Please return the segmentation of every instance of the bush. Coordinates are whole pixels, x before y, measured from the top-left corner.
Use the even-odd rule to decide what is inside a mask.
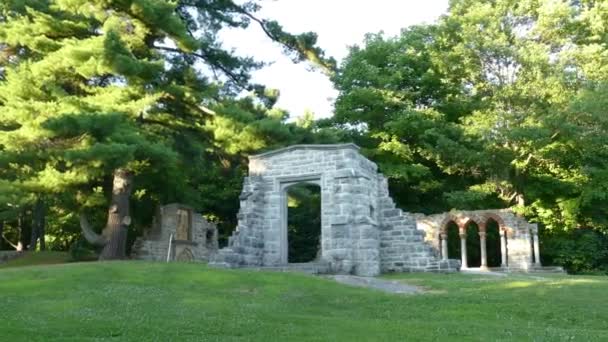
[[[85,240],[81,238],[79,239],[70,246],[69,252],[71,261],[75,262],[82,261],[90,261],[97,260],[98,254],[94,247]]]
[[[543,247],[541,250],[543,253],[543,263],[559,265],[565,268],[568,273],[576,274],[585,273],[608,272],[608,239],[605,234],[591,229],[576,229],[570,232],[563,232],[544,236]]]

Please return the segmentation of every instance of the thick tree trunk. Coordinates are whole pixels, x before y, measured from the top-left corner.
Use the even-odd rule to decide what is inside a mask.
[[[131,221],[129,210],[129,202],[132,189],[132,175],[129,171],[122,169],[117,169],[114,173],[113,180],[112,197],[108,212],[108,216],[106,226],[101,235],[97,234],[91,227],[84,214],[80,214],[80,223],[83,234],[87,241],[95,245],[104,247],[98,259],[103,260],[125,259],[126,255],[127,228]]]
[[[44,201],[40,197],[38,197],[34,206],[32,215],[33,217],[31,237],[29,248],[30,250],[34,251],[39,240],[40,242],[40,250],[45,250],[45,222],[46,210]]]
[[[132,190],[132,175],[129,171],[122,169],[116,169],[114,174],[112,194],[112,198],[108,214],[107,224],[102,234],[105,238],[107,242],[100,256],[100,260],[123,259],[126,257],[127,226],[131,223],[129,202]]]

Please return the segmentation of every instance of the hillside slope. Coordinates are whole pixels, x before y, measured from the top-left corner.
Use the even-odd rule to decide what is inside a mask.
[[[424,274],[396,275],[389,277],[425,287],[428,291],[421,295],[392,295],[366,289],[349,287],[318,277],[286,273],[270,273],[240,270],[218,270],[195,264],[176,264],[131,262],[69,264],[5,269],[0,270],[0,303],[1,341],[233,341],[373,341],[533,339],[542,340],[608,340],[608,278],[553,276],[543,278],[524,276],[501,278],[487,276]]]

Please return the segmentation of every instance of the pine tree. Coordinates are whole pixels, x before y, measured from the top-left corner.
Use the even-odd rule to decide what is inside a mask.
[[[248,112],[235,97],[245,89],[257,93],[260,99],[266,99],[264,87],[250,84],[250,71],[263,65],[251,59],[235,56],[221,47],[216,34],[223,27],[245,27],[252,22],[260,25],[269,37],[281,44],[295,60],[311,60],[329,73],[334,62],[324,58],[321,50],[315,47],[316,34],[292,35],[284,32],[278,23],[257,18],[255,14],[260,5],[253,1],[240,5],[224,0],[173,1],[159,0],[55,0],[47,1],[27,0],[23,1],[5,1],[0,4],[0,176],[1,202],[18,206],[34,204],[40,196],[67,197],[62,206],[80,211],[81,228],[88,240],[103,247],[100,259],[124,258],[128,225],[132,222],[130,204],[133,194],[158,202],[187,196],[199,190],[200,179],[190,167],[199,165],[211,154],[214,159],[231,152],[222,143],[220,126],[240,121],[234,114]],[[283,122],[266,115],[255,119],[261,123],[242,135],[239,144],[247,143],[255,148],[264,147],[264,140],[256,142],[258,131],[267,129],[261,122]],[[87,215],[104,203],[108,205],[107,222],[101,236],[88,224]],[[191,158],[196,162],[188,166]]]

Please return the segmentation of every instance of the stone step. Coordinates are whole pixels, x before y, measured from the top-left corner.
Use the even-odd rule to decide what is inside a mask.
[[[562,267],[558,266],[533,266],[527,269],[511,267],[492,267],[488,269],[496,272],[512,272],[533,273],[546,273],[561,274],[566,273]]]
[[[254,267],[246,267],[249,269],[264,271],[291,272],[295,272],[311,274],[326,274],[330,273],[330,269],[328,264],[326,263],[310,262],[312,263],[292,263],[285,265],[268,266]]]

